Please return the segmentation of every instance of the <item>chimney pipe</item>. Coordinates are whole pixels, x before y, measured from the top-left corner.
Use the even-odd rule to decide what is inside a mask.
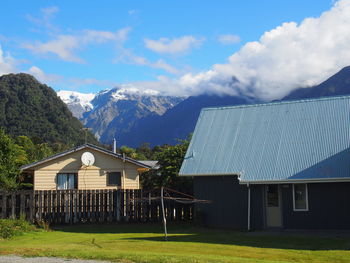
[[[115,137],[113,140],[113,152],[116,153],[117,153],[117,143]]]

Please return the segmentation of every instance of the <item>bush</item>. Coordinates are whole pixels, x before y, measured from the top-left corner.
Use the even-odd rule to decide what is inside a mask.
[[[8,239],[16,235],[21,235],[22,233],[31,231],[35,230],[35,227],[24,219],[0,219],[0,238]]]

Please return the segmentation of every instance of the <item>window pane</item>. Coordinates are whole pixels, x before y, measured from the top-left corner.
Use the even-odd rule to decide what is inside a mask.
[[[57,174],[57,189],[59,190],[76,189],[77,189],[77,174],[73,173],[69,174],[65,174],[61,173],[63,174]]]
[[[107,179],[107,185],[110,186],[121,186],[121,173],[119,172],[110,172],[109,174],[108,172]]]
[[[279,198],[278,189],[278,185],[268,185],[267,188],[267,206],[270,207],[278,207],[279,205]]]
[[[307,209],[306,194],[306,184],[295,184],[294,187],[294,195],[295,201],[294,199],[295,205],[295,209]]]
[[[67,180],[68,178],[67,186],[68,184],[68,189],[74,189],[75,187],[75,181],[74,183],[75,175],[73,174],[69,174]]]
[[[67,189],[67,184],[66,186],[67,180],[67,175],[65,174],[57,174],[57,188],[58,190],[62,190]]]

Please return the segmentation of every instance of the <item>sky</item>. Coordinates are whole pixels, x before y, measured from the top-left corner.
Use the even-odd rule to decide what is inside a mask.
[[[236,95],[241,94],[269,100],[280,98],[296,88],[318,84],[350,63],[350,0],[283,0],[259,0],[236,1],[228,0],[188,0],[166,1],[157,0],[101,1],[68,1],[64,0],[54,1],[41,0],[31,1],[22,0],[2,2],[2,14],[0,18],[0,75],[11,73],[25,72],[33,75],[41,82],[47,84],[56,90],[69,90],[87,93],[94,93],[117,86],[147,90],[158,90],[160,94],[189,96],[207,93]]]

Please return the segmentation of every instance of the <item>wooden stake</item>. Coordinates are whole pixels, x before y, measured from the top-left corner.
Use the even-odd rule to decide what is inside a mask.
[[[161,190],[161,203],[162,207],[163,221],[164,227],[165,241],[169,240],[168,239],[167,234],[166,219],[164,205],[164,188],[162,185]]]

